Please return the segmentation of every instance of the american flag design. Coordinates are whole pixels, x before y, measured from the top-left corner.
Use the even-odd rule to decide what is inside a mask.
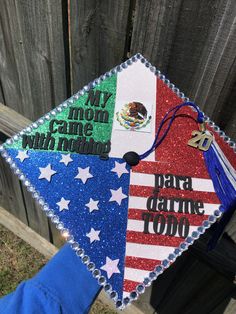
[[[25,180],[35,188],[45,202],[55,212],[54,223],[61,221],[80,245],[111,286],[112,296],[115,300],[129,300],[130,296],[136,298],[138,292],[143,292],[142,288],[148,285],[157,275],[158,265],[163,270],[173,263],[176,257],[203,232],[210,226],[209,220],[213,223],[216,219],[214,212],[219,209],[220,201],[215,191],[213,183],[206,167],[203,152],[187,145],[193,130],[197,130],[196,112],[189,108],[182,108],[164,141],[157,149],[135,167],[130,168],[122,158],[127,151],[134,151],[140,154],[149,149],[153,142],[159,125],[167,111],[184,101],[169,84],[154,74],[153,68],[142,57],[134,62],[130,61],[126,68],[113,75],[111,80],[108,75],[95,87],[104,93],[103,103],[104,109],[106,104],[110,119],[107,124],[96,125],[94,137],[103,142],[110,140],[111,144],[108,160],[103,160],[96,156],[71,152],[47,150],[29,147],[22,148],[22,138],[5,145],[6,152],[23,174]],[[150,123],[139,129],[127,129],[116,119],[125,104],[134,102],[144,104]],[[46,119],[46,121],[31,131],[31,135],[37,137],[36,132],[47,132],[51,121],[62,121],[68,114],[71,106],[89,109],[85,101],[89,92],[84,92],[80,100],[73,102],[65,110],[64,117],[61,111]],[[236,161],[232,149],[209,124],[207,127],[222,150],[228,163],[235,169]],[[65,135],[69,139],[74,136]],[[113,97],[108,95],[112,91]]]

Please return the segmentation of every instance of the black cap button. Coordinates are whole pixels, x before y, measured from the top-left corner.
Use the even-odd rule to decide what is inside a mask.
[[[123,158],[127,163],[128,164],[131,166],[135,166],[138,165],[139,161],[140,161],[140,157],[139,156],[136,152],[131,151],[126,153],[125,153],[123,157]]]

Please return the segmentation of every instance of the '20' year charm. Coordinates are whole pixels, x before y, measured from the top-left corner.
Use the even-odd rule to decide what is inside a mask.
[[[200,126],[200,130],[193,130],[192,133],[192,138],[188,141],[188,145],[195,148],[198,148],[199,150],[206,151],[208,150],[213,140],[213,138],[209,131],[207,132],[204,124],[201,124]]]

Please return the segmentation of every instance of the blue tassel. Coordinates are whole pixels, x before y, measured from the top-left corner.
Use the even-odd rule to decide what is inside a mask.
[[[218,197],[220,200],[222,205],[220,209],[224,212],[224,213],[220,221],[217,223],[215,231],[211,239],[208,244],[207,251],[214,249],[219,239],[223,233],[225,228],[227,224],[230,220],[236,208],[236,172],[218,145],[214,139],[208,151],[204,152],[204,156],[206,165],[209,173],[213,182],[214,188]]]

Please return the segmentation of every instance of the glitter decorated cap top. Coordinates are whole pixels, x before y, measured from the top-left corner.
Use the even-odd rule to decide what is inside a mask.
[[[188,99],[141,55],[139,53],[86,86],[72,97],[6,142],[0,149],[14,171],[24,183],[45,212],[61,231],[91,273],[115,302],[118,308],[123,308],[142,293],[164,270],[223,214],[232,212],[232,205],[235,199],[236,179],[235,171],[236,161],[234,151],[235,145],[215,124],[202,114],[207,126],[199,130],[199,108],[188,105]]]

